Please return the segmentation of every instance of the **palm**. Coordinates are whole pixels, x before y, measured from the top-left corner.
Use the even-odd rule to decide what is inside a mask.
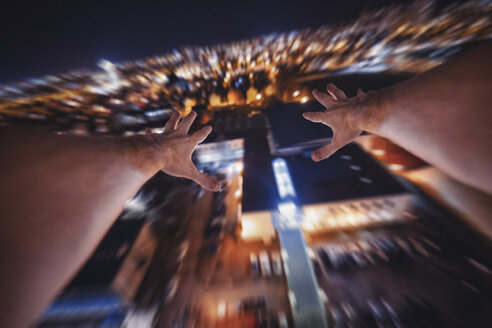
[[[303,113],[304,118],[317,123],[322,123],[333,129],[333,137],[332,142],[316,150],[312,155],[313,161],[320,161],[329,157],[339,149],[359,136],[362,131],[355,123],[354,117],[354,113],[357,109],[361,97],[365,95],[360,89],[356,98],[347,98],[344,92],[332,84],[328,84],[327,89],[327,93],[322,93],[315,90],[313,92],[314,97],[327,109],[322,112],[307,112]]]
[[[199,171],[192,161],[192,155],[198,144],[205,140],[212,130],[210,126],[205,127],[191,135],[187,135],[189,130],[196,117],[196,114],[193,110],[190,114],[181,120],[178,112],[174,113],[165,125],[163,134],[153,134],[151,130],[147,128],[146,136],[152,138],[152,142],[156,144],[161,149],[163,149],[166,154],[161,170],[170,175],[191,179],[208,190],[216,191],[220,189],[220,183],[213,178]]]

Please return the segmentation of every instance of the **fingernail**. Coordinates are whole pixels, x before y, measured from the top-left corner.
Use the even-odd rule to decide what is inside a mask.
[[[319,160],[319,156],[315,153],[312,153],[311,157],[313,161],[318,161]]]
[[[219,191],[221,188],[221,184],[219,182],[215,182],[214,186],[214,190],[217,191]]]

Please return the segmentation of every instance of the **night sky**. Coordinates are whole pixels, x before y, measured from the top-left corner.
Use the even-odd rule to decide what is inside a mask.
[[[80,68],[94,68],[97,60],[103,58],[115,61],[136,59],[162,53],[183,45],[208,45],[262,35],[268,33],[354,20],[365,7],[373,9],[396,1],[325,0],[271,1],[250,0],[222,2],[204,1],[68,1],[39,0],[30,2],[18,1],[10,5],[2,5],[0,11],[0,82],[14,81],[23,78],[63,72]]]

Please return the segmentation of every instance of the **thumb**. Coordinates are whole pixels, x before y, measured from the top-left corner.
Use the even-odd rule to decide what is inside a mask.
[[[198,184],[202,186],[204,188],[211,191],[219,191],[221,188],[221,184],[215,179],[205,173],[198,171],[195,166],[192,176],[190,178]]]
[[[323,122],[323,117],[324,112],[305,112],[302,114],[304,118],[308,120],[316,123]]]
[[[318,149],[312,153],[311,157],[313,161],[318,162],[323,160],[329,157],[344,145],[340,145],[332,141],[331,143],[324,146]]]

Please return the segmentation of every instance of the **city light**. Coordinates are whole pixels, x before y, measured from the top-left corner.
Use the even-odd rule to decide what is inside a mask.
[[[395,171],[400,171],[405,169],[405,167],[404,166],[399,164],[391,163],[392,164],[388,164],[388,168]]]
[[[381,149],[372,149],[370,152],[375,155],[378,156],[384,156],[386,153],[386,151]]]
[[[297,300],[295,295],[293,291],[289,291],[288,294],[289,301],[291,305],[291,306],[295,308],[297,305]]]
[[[239,190],[236,190],[235,195],[234,193],[235,198],[239,198],[243,195],[242,194],[241,190],[237,189]]]
[[[275,236],[275,230],[272,224],[271,216],[271,212],[255,212],[251,213],[243,213],[241,216],[241,230],[240,235],[242,240],[247,241],[257,241],[262,240],[266,243],[269,243]]]
[[[218,304],[217,309],[217,317],[220,319],[224,318],[226,314],[226,302],[222,301],[221,300]]]
[[[316,205],[307,205],[303,206],[303,218],[301,225],[304,230],[310,233],[315,233],[348,229],[355,229],[367,226],[373,226],[385,224],[389,222],[400,222],[408,219],[404,214],[411,201],[411,197],[403,195],[399,196],[394,196],[390,197],[392,206],[387,205],[387,203],[376,200],[352,202],[348,206],[343,203],[331,203]]]
[[[146,210],[147,206],[147,198],[141,193],[137,193],[135,196],[129,199],[125,202],[125,208],[127,211],[134,212],[141,212]]]
[[[248,220],[243,217],[241,220],[241,229],[242,227],[241,234],[241,238],[243,239],[247,239],[257,233],[258,227],[257,227],[255,222],[251,220]]]
[[[289,218],[294,219],[297,211],[297,209],[296,205],[292,202],[287,202],[283,203],[278,204],[278,208],[281,214],[286,217]]]
[[[98,61],[97,66],[104,70],[104,71],[109,72],[114,71],[115,67],[115,65],[109,61],[105,59],[102,59]]]
[[[278,191],[281,199],[294,198],[296,197],[296,195],[292,181],[290,175],[288,171],[287,165],[285,160],[281,158],[278,158],[273,161],[273,168],[276,182]]]
[[[242,174],[244,166],[243,162],[241,161],[239,162],[235,162],[234,164],[234,168],[236,173],[240,173]]]
[[[295,102],[306,103],[311,100],[306,82],[316,79],[325,79],[333,74],[340,75],[381,72],[400,73],[418,73],[438,65],[466,44],[490,39],[490,5],[485,1],[471,1],[435,11],[432,6],[418,7],[404,4],[391,6],[375,11],[366,11],[353,22],[338,26],[323,26],[317,29],[294,30],[287,33],[275,33],[233,43],[199,47],[185,47],[160,55],[140,60],[114,63],[104,59],[98,61],[98,71],[83,70],[31,79],[0,87],[0,121],[18,120],[39,122],[48,121],[59,129],[84,133],[111,133],[132,132],[166,120],[168,114],[155,116],[146,113],[161,109],[188,113],[195,107],[210,109],[209,115],[213,118],[216,109],[243,110],[247,107],[250,112],[258,113],[269,104],[276,102]],[[67,106],[66,101],[77,102],[78,106]]]

